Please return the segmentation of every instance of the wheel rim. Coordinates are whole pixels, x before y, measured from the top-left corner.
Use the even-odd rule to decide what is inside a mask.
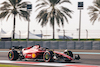
[[[46,52],[45,56],[45,60],[49,60],[49,56],[50,57],[48,52],[47,54]]]
[[[12,60],[13,58],[13,53],[11,52],[9,52],[8,56],[9,60]]]
[[[50,53],[49,52],[45,52],[44,55],[44,57],[43,58],[45,62],[49,62],[51,58]]]
[[[48,53],[46,53],[45,58],[47,61],[49,58],[49,57]]]

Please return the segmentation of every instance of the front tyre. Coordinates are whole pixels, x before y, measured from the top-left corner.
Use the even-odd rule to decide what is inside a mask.
[[[13,50],[9,52],[8,55],[8,59],[12,61],[13,60],[17,60],[19,57],[19,55],[17,51]]]
[[[53,51],[47,51],[43,54],[43,58],[45,62],[48,62],[53,61]]]

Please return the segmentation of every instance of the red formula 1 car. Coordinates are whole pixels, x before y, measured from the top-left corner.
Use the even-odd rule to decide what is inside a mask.
[[[64,53],[59,52],[57,51],[51,50],[47,48],[40,47],[39,45],[34,45],[36,46],[33,46],[21,49],[23,48],[21,47],[16,46],[12,47],[13,48],[9,51],[8,55],[8,59],[11,60],[15,60],[20,59],[20,60],[24,59],[28,59],[39,60],[44,60],[46,62],[54,61],[61,60],[61,59],[65,61],[69,61],[74,60],[73,57],[73,53],[70,51],[65,50]],[[75,59],[79,60],[80,58],[78,54],[76,57],[75,55]],[[15,49],[19,49],[21,51],[16,51]]]

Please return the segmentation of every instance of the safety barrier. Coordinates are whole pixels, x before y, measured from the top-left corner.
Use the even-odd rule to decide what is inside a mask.
[[[37,44],[40,44],[40,46],[45,47],[52,49],[74,49],[87,50],[100,50],[100,41],[0,41],[0,49],[7,49],[13,46],[21,46],[26,47],[33,46]]]
[[[76,41],[75,44],[75,49],[84,49],[84,42],[80,41]]]

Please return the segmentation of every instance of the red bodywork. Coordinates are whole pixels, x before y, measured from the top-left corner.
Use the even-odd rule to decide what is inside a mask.
[[[23,54],[25,58],[28,58],[33,59],[31,58],[35,59],[33,58],[38,58],[42,56],[45,51],[46,50],[42,50],[42,47],[41,49],[39,45],[35,45],[34,47],[29,47],[22,49]],[[34,55],[34,56],[31,55],[35,54]]]
[[[43,55],[46,50],[39,46],[40,45],[36,45],[33,47],[29,47],[22,49],[23,54],[25,58],[34,59],[39,58],[43,58]],[[63,53],[56,51],[52,51],[55,53],[65,57],[69,59],[69,60],[73,60],[73,58]]]
[[[56,51],[53,52],[57,54],[58,54],[67,58],[70,60],[73,60],[73,58],[63,53]]]

